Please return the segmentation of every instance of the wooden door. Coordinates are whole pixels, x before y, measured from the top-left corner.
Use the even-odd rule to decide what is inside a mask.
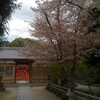
[[[22,80],[26,81],[29,81],[29,68],[28,67],[24,65],[25,66],[17,66],[16,71],[16,81],[21,81],[19,80],[24,81]]]

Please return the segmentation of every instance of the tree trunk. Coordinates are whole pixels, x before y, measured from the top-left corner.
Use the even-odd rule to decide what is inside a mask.
[[[76,76],[74,76],[76,68],[77,63],[77,59],[76,54],[77,56],[77,50],[76,39],[74,37],[73,42],[73,55],[72,53],[73,57],[72,62],[71,75],[72,76],[71,79],[72,77],[71,82],[71,91],[73,92],[75,88],[75,81],[74,77]]]
[[[91,88],[91,83],[90,85],[89,79],[85,82],[87,82],[89,90],[89,93],[92,95],[94,95],[94,93]]]

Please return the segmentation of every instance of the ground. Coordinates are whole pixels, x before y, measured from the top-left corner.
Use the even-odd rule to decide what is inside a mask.
[[[39,97],[39,100],[61,100],[61,99],[52,93],[45,89],[45,87],[32,87],[33,92]]]
[[[35,86],[30,88],[32,88],[33,96],[34,94],[37,98],[38,96],[38,100],[60,100],[60,98],[50,92],[45,89],[45,87],[41,86],[37,86],[36,88]],[[18,88],[19,87],[10,87],[6,88],[6,91],[0,91],[0,100],[17,100]]]
[[[15,87],[11,88],[6,88],[6,91],[0,91],[0,100],[16,100],[17,96],[17,88]]]

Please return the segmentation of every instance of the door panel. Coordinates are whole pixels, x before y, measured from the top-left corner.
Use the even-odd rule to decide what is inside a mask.
[[[28,81],[29,79],[29,68],[26,66],[17,66],[16,71],[16,79],[17,81],[22,80],[24,80]]]

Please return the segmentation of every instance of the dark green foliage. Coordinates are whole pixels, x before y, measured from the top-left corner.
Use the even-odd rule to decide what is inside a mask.
[[[85,63],[89,66],[92,67],[98,67],[98,65],[100,62],[100,57],[99,53],[100,49],[100,45],[95,45],[94,50],[90,51],[92,52],[87,52],[87,54],[86,55],[82,55],[84,58]]]
[[[9,43],[11,42],[8,41],[4,38],[3,37],[0,41],[0,47],[9,47]]]
[[[9,21],[11,17],[11,15],[14,11],[15,9],[20,8],[20,4],[16,4],[16,1],[18,0],[0,0],[0,45],[1,47],[3,40],[4,42],[4,38],[3,37],[5,32],[8,33],[8,28],[6,24],[8,23],[8,19]]]
[[[7,27],[6,28],[6,24],[11,17],[12,11],[13,13],[15,9],[20,7],[20,4],[18,4],[14,3],[18,0],[0,0],[0,34],[1,34],[5,33],[3,32],[6,31]]]
[[[35,43],[36,41],[32,39],[28,38],[25,38],[24,41],[26,41],[30,43]]]
[[[100,71],[99,69],[98,71],[99,67],[95,68],[97,67],[91,65],[91,66],[83,61],[78,61],[77,68],[75,73],[77,78],[80,80],[84,81],[84,83],[88,85],[88,83],[91,85],[96,84],[98,80],[98,83],[100,78],[100,76],[99,78],[100,74],[99,76]]]
[[[86,63],[91,66],[95,66],[94,67],[100,62],[100,56],[96,56],[96,53],[94,52],[90,54],[86,57],[85,58],[85,63]]]
[[[52,82],[56,84],[63,85],[65,84],[70,77],[70,69],[71,63],[70,62],[62,63],[54,62],[55,63],[51,63],[49,66],[50,72],[50,78]],[[60,84],[59,83],[60,80]]]
[[[9,45],[11,47],[23,47],[24,45],[24,44],[21,38],[16,38],[16,39],[12,41]]]
[[[26,45],[24,42],[28,41],[26,42],[31,43],[35,43],[34,40],[28,38],[22,39],[24,38],[17,38],[14,40],[10,43],[9,42],[9,47],[25,47]]]
[[[4,42],[3,40],[2,46],[5,47],[9,47],[9,44],[10,42],[6,40]]]
[[[0,36],[0,47],[3,45],[4,37],[2,36]]]
[[[83,59],[83,63],[84,62],[86,66],[85,65],[86,69],[84,71],[84,69],[81,71],[79,72],[86,71],[86,70],[88,71],[84,73],[88,74],[86,76],[87,80],[88,80],[92,81],[90,82],[91,84],[100,83],[100,74],[99,76],[100,72],[100,68],[99,70],[100,66],[100,42],[98,39],[99,43],[98,41],[96,45],[96,42],[94,45],[90,45],[90,47],[88,44],[86,48],[82,48],[85,49],[82,51],[88,51],[86,54],[82,55]],[[97,36],[99,40],[100,38],[99,32],[100,28],[100,8],[97,6],[93,6],[89,8],[88,7],[89,14],[87,18],[88,20],[87,19],[87,24],[89,19],[89,23],[90,21],[91,23],[88,27],[87,25],[88,30],[88,34],[90,34],[94,36],[94,37]],[[99,2],[94,0],[93,3],[97,3],[98,4]],[[87,50],[90,49],[90,51]],[[83,76],[85,76],[84,74]]]
[[[93,23],[91,27],[89,27],[89,32],[96,32],[100,27],[100,9],[96,7],[95,7],[91,9],[90,9],[89,13],[90,12],[91,21],[93,21]]]
[[[90,15],[92,15],[94,19],[98,19],[100,16],[100,9],[95,7],[95,8],[92,9],[93,14]]]
[[[92,85],[95,84],[99,84],[100,82],[100,65],[99,61],[98,64],[94,62],[96,60],[91,59],[93,60],[93,63],[90,59],[92,58],[86,60],[88,60],[88,64],[85,60],[85,62],[83,61],[78,61],[78,63],[77,68],[75,73],[77,78],[80,80],[78,81],[83,81],[84,83],[88,85],[88,84]]]
[[[3,70],[4,69],[0,68],[0,91],[5,91],[4,84],[2,82],[3,74],[2,76],[3,72]]]

